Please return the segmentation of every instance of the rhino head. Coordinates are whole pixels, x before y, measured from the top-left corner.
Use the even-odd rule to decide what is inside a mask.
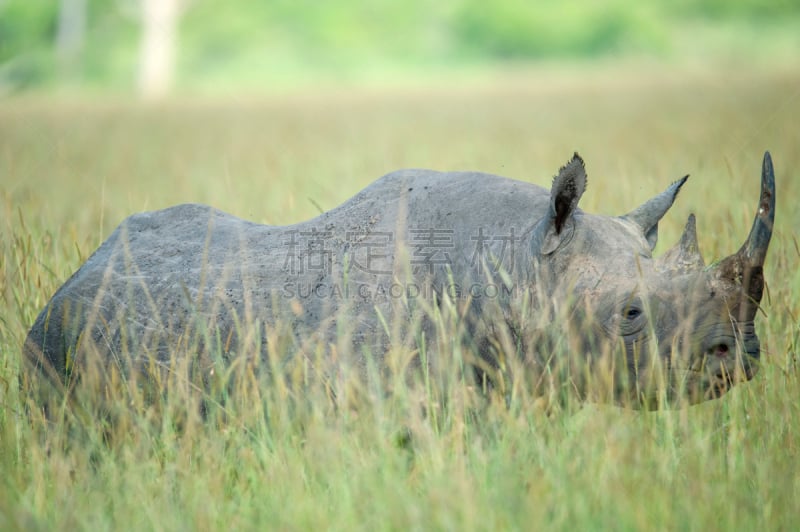
[[[588,214],[576,208],[587,183],[583,163],[577,155],[560,171],[552,186],[549,211],[534,229],[531,246],[541,284],[555,288],[549,295],[551,312],[558,304],[568,317],[559,333],[570,338],[568,346],[575,358],[606,366],[611,376],[611,393],[618,402],[621,396],[646,407],[657,407],[662,399],[695,403],[721,396],[735,383],[751,379],[758,370],[760,343],[753,324],[764,289],[763,266],[773,227],[775,204],[774,172],[768,151],[763,160],[760,199],[752,228],[743,246],[735,253],[707,267],[698,248],[694,215],[690,215],[679,243],[656,259],[652,254],[658,235],[658,222],[673,203],[687,176],[675,182],[665,191],[625,216],[611,217]],[[659,397],[658,389],[667,393]]]

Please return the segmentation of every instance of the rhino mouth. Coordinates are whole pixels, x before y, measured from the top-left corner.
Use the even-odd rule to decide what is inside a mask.
[[[742,364],[735,366],[734,371],[730,371],[724,366],[712,373],[705,375],[705,395],[704,399],[712,399],[719,398],[731,389],[735,384],[751,380],[757,371],[757,364],[742,361]]]

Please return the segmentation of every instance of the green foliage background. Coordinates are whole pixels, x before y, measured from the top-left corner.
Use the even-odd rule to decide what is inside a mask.
[[[524,0],[443,0],[439,2],[376,0],[274,0],[266,3],[241,0],[187,0],[181,23],[177,80],[182,87],[262,87],[290,85],[322,79],[359,81],[386,80],[504,62],[643,56],[669,61],[711,56],[728,60],[752,60],[766,56],[779,61],[800,51],[800,3],[790,0],[691,0],[636,2],[621,0],[528,1]],[[88,0],[86,43],[78,59],[67,72],[57,67],[52,47],[58,19],[58,2],[47,0],[5,0],[0,3],[0,80],[15,87],[37,87],[61,84],[118,88],[133,87],[138,53],[139,16],[137,0]]]

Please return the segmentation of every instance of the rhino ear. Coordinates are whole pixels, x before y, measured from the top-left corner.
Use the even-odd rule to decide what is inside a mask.
[[[650,246],[651,250],[655,248],[658,237],[658,223],[674,202],[677,195],[683,185],[690,176],[687,175],[682,178],[672,183],[670,187],[665,191],[651,199],[633,211],[622,217],[637,224],[641,229]]]
[[[548,255],[557,249],[561,243],[570,239],[574,230],[573,214],[580,198],[585,191],[587,179],[583,160],[576,152],[570,161],[560,169],[558,175],[554,178],[551,190],[549,210],[547,215],[542,219],[536,227],[532,238],[532,250],[535,255]]]

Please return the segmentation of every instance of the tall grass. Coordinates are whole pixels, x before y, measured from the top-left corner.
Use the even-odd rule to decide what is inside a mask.
[[[0,114],[0,529],[226,529],[230,528],[329,529],[650,529],[796,529],[799,515],[800,389],[796,356],[800,343],[799,213],[796,208],[800,102],[797,74],[737,72],[619,77],[619,72],[564,73],[555,78],[517,78],[470,88],[294,95],[271,100],[172,102],[156,108],[106,102],[20,100],[3,102]],[[349,402],[332,401],[320,386],[300,401],[292,387],[239,377],[238,393],[225,396],[226,382],[205,396],[175,382],[166,398],[150,400],[122,382],[94,390],[105,410],[60,408],[46,420],[20,386],[22,342],[31,323],[48,298],[128,213],[196,200],[263,223],[286,224],[315,216],[318,205],[330,209],[385,172],[404,166],[483,170],[548,185],[552,174],[575,149],[587,160],[590,187],[580,206],[592,212],[623,214],[688,171],[692,177],[661,226],[658,253],[676,241],[689,212],[697,213],[700,245],[707,262],[736,251],[747,234],[757,201],[760,158],[766,148],[774,154],[778,191],[776,225],[766,268],[768,291],[757,323],[765,360],[759,376],[716,401],[681,410],[648,413],[597,405],[546,414],[529,400],[476,402],[464,390],[437,390],[435,383],[388,396],[353,383]],[[208,397],[203,417],[191,403]]]

